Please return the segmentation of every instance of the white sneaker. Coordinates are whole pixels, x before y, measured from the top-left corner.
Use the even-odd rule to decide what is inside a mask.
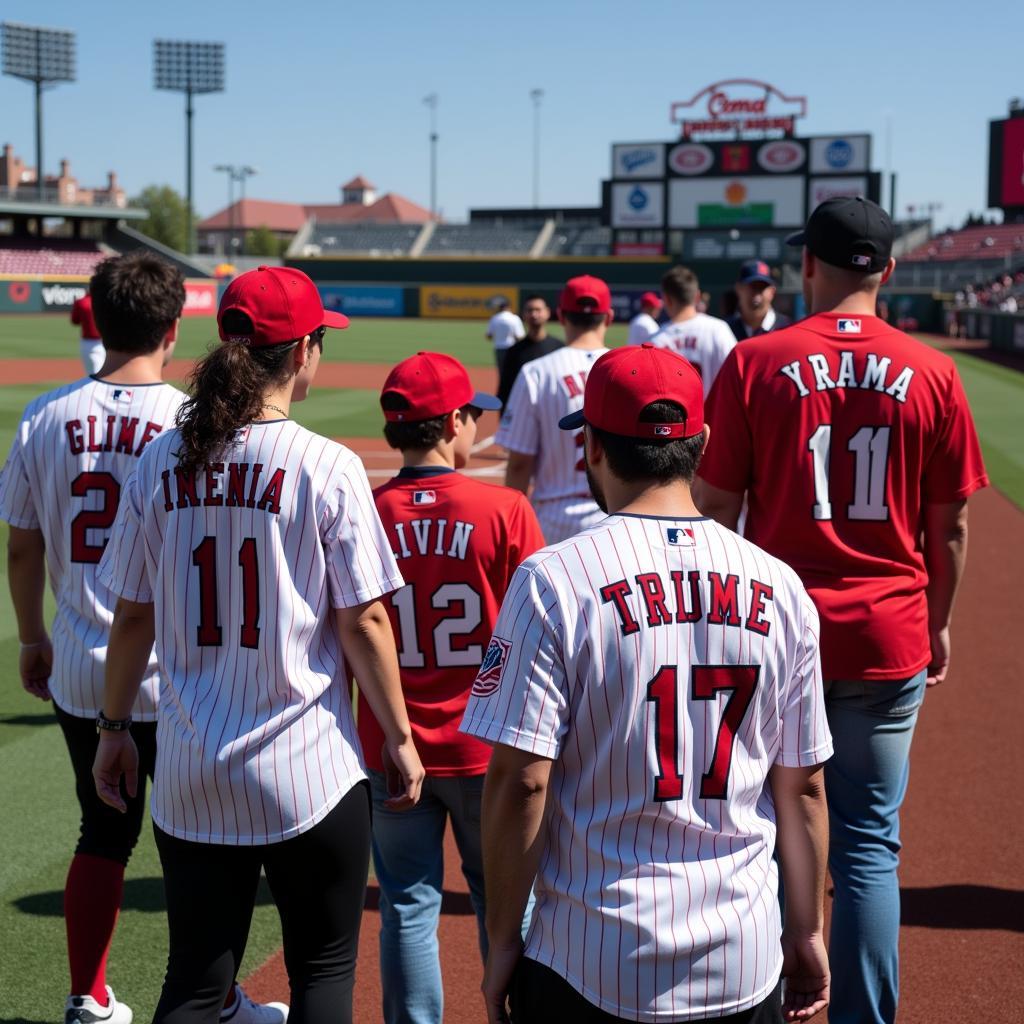
[[[133,1014],[131,1008],[117,1000],[111,988],[106,986],[108,1000],[107,1006],[102,1007],[90,996],[69,996],[65,1003],[64,1024],[116,1024],[132,1024]]]
[[[234,989],[236,997],[231,1006],[221,1011],[219,1020],[223,1024],[280,1024],[286,1024],[289,1008],[286,1004],[275,1002],[261,1004],[253,1002],[237,982]]]

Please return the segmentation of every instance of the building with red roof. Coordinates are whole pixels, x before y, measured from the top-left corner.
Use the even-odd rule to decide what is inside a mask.
[[[199,222],[197,230],[200,251],[228,255],[241,251],[243,239],[248,232],[265,227],[284,242],[289,241],[311,217],[319,223],[348,224],[359,222],[371,224],[424,224],[431,220],[430,211],[401,195],[389,192],[377,198],[376,187],[361,174],[341,186],[341,202],[330,204],[304,204],[253,199],[239,200]]]

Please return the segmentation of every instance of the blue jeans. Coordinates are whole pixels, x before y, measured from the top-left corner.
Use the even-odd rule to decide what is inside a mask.
[[[829,1024],[893,1024],[898,1000],[898,945],[900,897],[897,873],[899,858],[899,812],[909,780],[909,753],[918,711],[924,699],[926,673],[922,671],[909,679],[894,681],[832,681],[825,684],[827,715],[836,753],[824,766],[830,823],[829,867],[834,887],[829,953],[833,973]]]
[[[438,952],[437,929],[441,906],[444,865],[443,842],[446,821],[450,817],[478,927],[478,938],[482,957],[486,957],[487,942],[484,924],[484,890],[480,822],[480,809],[485,775],[454,777],[426,777],[419,803],[409,811],[393,812],[383,806],[387,793],[383,774],[369,772],[373,799],[373,860],[380,891],[380,963],[385,1024],[441,1024],[443,1013],[443,992]]]

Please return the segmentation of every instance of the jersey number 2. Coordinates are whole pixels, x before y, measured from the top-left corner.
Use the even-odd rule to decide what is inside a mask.
[[[199,570],[200,594],[200,620],[197,630],[197,642],[200,647],[221,646],[223,632],[218,620],[217,542],[216,536],[206,536],[193,551],[192,562]],[[258,647],[260,632],[259,565],[255,538],[246,538],[239,548],[238,563],[242,571],[242,589],[243,615],[239,641],[242,647],[254,649]]]
[[[109,530],[115,521],[120,495],[120,484],[109,472],[82,472],[71,482],[71,493],[73,497],[84,498],[92,491],[102,494],[102,506],[97,509],[84,509],[72,518],[70,529],[70,560],[75,563],[98,564],[108,541],[105,536],[100,544],[89,544],[88,539],[88,530]]]
[[[732,666],[693,666],[691,672],[691,696],[693,700],[715,701],[721,691],[731,691],[722,714],[709,768],[702,775],[699,794],[701,799],[726,799],[736,735],[752,701],[759,677],[760,667],[751,665]],[[659,772],[655,779],[655,801],[679,800],[683,794],[683,777],[680,766],[678,666],[670,665],[661,668],[647,686],[647,699],[654,704],[656,741]]]

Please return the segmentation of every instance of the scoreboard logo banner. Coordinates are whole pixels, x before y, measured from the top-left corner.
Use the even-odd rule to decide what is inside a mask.
[[[662,182],[637,182],[613,184],[611,195],[611,224],[613,228],[661,228],[664,223],[664,199],[665,187]]]
[[[697,93],[691,100],[672,104],[671,120],[681,126],[681,134],[684,139],[707,135],[718,135],[729,132],[750,133],[777,132],[793,135],[796,119],[806,115],[806,97],[787,96],[773,85],[753,79],[732,79],[714,83]]]

